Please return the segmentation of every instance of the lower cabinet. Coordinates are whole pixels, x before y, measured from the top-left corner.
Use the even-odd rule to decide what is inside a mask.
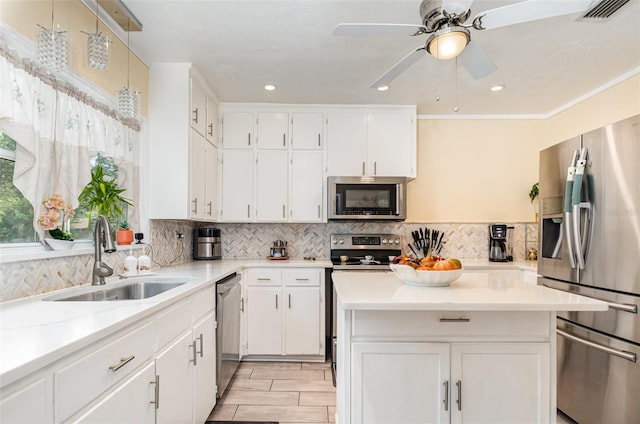
[[[264,355],[269,356],[280,355],[317,356],[324,355],[324,315],[324,293],[323,270],[304,268],[256,268],[247,270],[247,278],[243,280],[246,296],[245,305],[246,334],[245,351],[246,355]]]
[[[52,401],[53,397],[51,390],[51,379],[43,375],[24,383],[17,383],[17,387],[11,388],[4,390],[0,393],[0,423],[27,423],[38,424],[53,421]]]
[[[422,422],[429,423],[540,423],[548,420],[550,408],[549,377],[549,345],[545,343],[414,343],[392,342],[353,342],[352,347],[352,423]]]
[[[197,361],[194,367],[193,379],[194,385],[194,422],[197,424],[204,423],[211,412],[215,403],[217,389],[216,382],[216,345],[215,340],[216,326],[215,315],[212,313],[206,316],[198,323],[193,327],[193,337],[195,342],[197,342],[196,351],[196,357]]]
[[[157,423],[192,422],[191,418],[187,421],[186,417],[192,417],[193,400],[192,377],[193,358],[195,357],[191,331],[183,334],[168,347],[156,356],[156,371],[159,378],[159,399],[157,411]]]

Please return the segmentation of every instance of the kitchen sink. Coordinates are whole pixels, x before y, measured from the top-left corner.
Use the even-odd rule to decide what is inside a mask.
[[[79,294],[75,294],[64,297],[53,297],[44,300],[61,301],[106,301],[135,300],[146,299],[180,286],[186,282],[161,282],[137,281],[131,283],[111,288],[100,288],[99,290],[91,291]]]

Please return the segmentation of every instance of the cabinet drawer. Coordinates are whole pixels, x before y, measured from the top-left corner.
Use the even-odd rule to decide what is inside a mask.
[[[76,360],[65,367],[54,371],[54,398],[56,422],[63,421],[110,387],[124,378],[132,371],[152,356],[154,349],[154,327],[152,321],[105,345],[97,350],[86,352],[76,356]]]
[[[517,312],[513,311],[501,312],[433,311],[354,311],[355,318],[352,330],[352,336],[356,337],[379,338],[394,340],[400,338],[406,341],[436,340],[441,341],[482,340],[507,338],[511,340],[534,341],[548,340],[550,336],[550,321],[554,314],[546,312]]]
[[[280,286],[282,283],[282,273],[280,269],[272,269],[263,268],[259,269],[249,269],[247,275],[247,284],[255,286],[255,285],[262,286]]]
[[[320,274],[319,270],[311,269],[287,269],[283,271],[283,279],[286,286],[320,286]]]
[[[191,327],[193,314],[191,298],[190,298],[172,307],[168,310],[160,315],[156,318],[157,326],[157,350],[159,350],[172,340]]]
[[[212,286],[197,293],[193,296],[193,322],[197,321],[204,315],[208,312],[214,309],[216,296],[215,290],[215,286]]]

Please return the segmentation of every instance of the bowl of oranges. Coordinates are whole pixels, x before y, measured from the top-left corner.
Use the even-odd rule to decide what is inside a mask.
[[[454,258],[447,259],[439,256],[428,256],[420,259],[405,257],[404,256],[390,264],[390,268],[404,283],[412,286],[429,287],[437,287],[448,286],[460,277],[463,271],[462,264],[458,259]]]

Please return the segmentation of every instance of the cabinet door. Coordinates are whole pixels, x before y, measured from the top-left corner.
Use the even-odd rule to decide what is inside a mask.
[[[288,175],[288,151],[266,150],[258,150],[257,155],[256,202],[256,218],[258,221],[277,222],[287,221]]]
[[[452,344],[451,371],[452,423],[471,423],[488,422],[493,423],[542,423],[548,421],[550,414],[549,365],[549,344],[541,343],[501,343],[469,344]]]
[[[212,410],[215,406],[216,402],[216,380],[215,321],[214,314],[210,313],[193,328],[193,337],[196,343],[197,355],[197,362],[194,368],[194,417],[195,423],[204,423]]]
[[[294,150],[322,150],[323,146],[323,142],[322,138],[324,125],[324,116],[322,112],[294,112],[292,115],[292,128],[291,145]]]
[[[291,196],[290,203],[290,220],[294,222],[322,222],[323,218],[322,210],[324,195],[323,160],[323,155],[322,151],[293,151],[291,154],[291,166],[290,189]]]
[[[78,423],[100,423],[109,424],[113,423],[148,424],[155,424],[155,364],[152,362],[136,373],[79,418],[71,422]]]
[[[214,144],[217,148],[218,144],[218,119],[219,115],[218,110],[218,104],[212,97],[208,96],[206,98],[206,128],[205,137],[209,142]]]
[[[328,152],[327,167],[329,176],[361,176],[367,174],[366,166],[367,140],[367,123],[368,117],[366,112],[332,112],[328,114],[327,135],[327,146]]]
[[[445,403],[449,399],[446,391],[449,378],[449,343],[359,343],[352,343],[352,418],[351,423],[448,423],[451,406]]]
[[[222,142],[225,149],[233,148],[234,149],[252,149],[255,143],[254,130],[254,115],[250,112],[225,112],[223,116],[222,127]]]
[[[288,145],[288,113],[278,113],[270,112],[268,113],[258,113],[257,122],[257,146],[261,149],[286,149]]]
[[[282,309],[283,305],[282,292],[280,287],[247,287],[247,302],[245,306],[247,310],[247,353],[250,355],[255,355],[267,354],[278,355],[282,353]]]
[[[206,142],[206,156],[205,160],[206,164],[205,169],[205,194],[204,217],[208,220],[217,220],[218,200],[218,150],[216,146],[210,142]]]
[[[157,412],[157,424],[172,423],[192,423],[193,409],[193,388],[192,379],[194,351],[192,345],[192,334],[190,330],[180,337],[156,358],[156,372],[159,377],[159,402]]]
[[[5,423],[26,423],[39,424],[49,422],[53,422],[53,410],[52,412],[53,396],[47,389],[47,384],[43,377],[27,385],[9,393],[2,391],[0,398],[0,422]]]
[[[234,151],[222,151],[222,182],[221,186],[222,190],[222,215],[220,218],[225,221],[249,221],[253,220],[254,213],[253,202],[254,160],[252,151]]]
[[[371,112],[369,116],[368,139],[367,153],[368,163],[367,175],[376,176],[411,176],[413,159],[412,138],[412,118],[410,112]]]
[[[190,123],[191,127],[203,136],[205,135],[206,121],[206,94],[199,81],[191,76],[190,81],[190,100],[191,108]]]
[[[206,190],[206,147],[207,143],[204,137],[192,128],[190,131],[190,183],[189,191],[190,195],[190,217],[196,219],[201,219],[205,218],[206,214],[205,194]]]
[[[320,331],[320,320],[321,316],[320,311],[321,300],[319,287],[287,287],[284,292],[284,316],[285,328],[284,332],[285,344],[285,354],[290,355],[316,355],[321,354],[320,349],[321,344]]]

